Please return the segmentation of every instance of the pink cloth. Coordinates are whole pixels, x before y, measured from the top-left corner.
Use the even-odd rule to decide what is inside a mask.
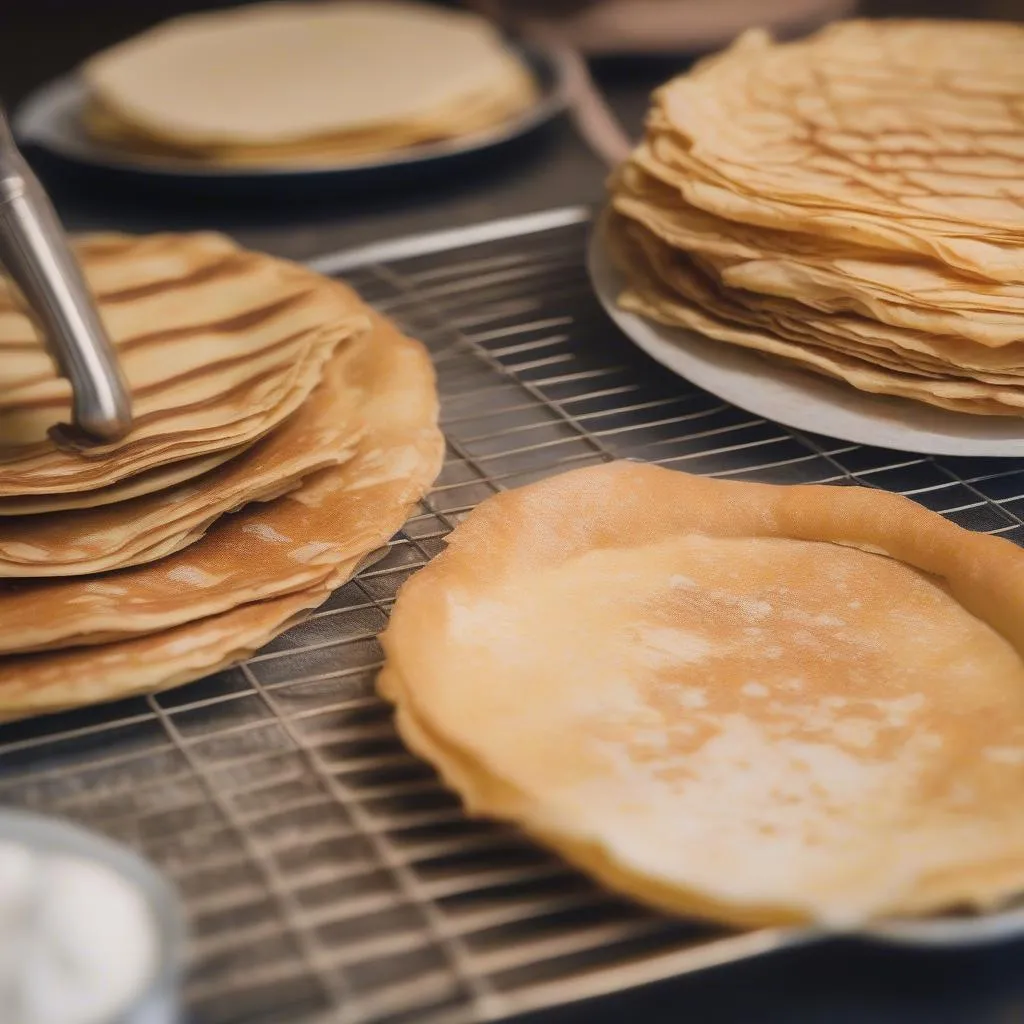
[[[473,5],[499,11],[504,20],[543,29],[583,52],[593,54],[677,52],[715,48],[727,44],[736,34],[753,25],[763,26],[781,34],[804,30],[853,12],[856,0],[489,0]]]
[[[589,73],[583,54],[665,54],[714,49],[728,44],[739,32],[755,25],[767,27],[779,35],[809,29],[853,12],[856,0],[465,0],[466,4],[495,20],[518,28],[526,37],[545,43],[561,61],[573,119],[586,143],[611,168],[626,158],[632,144]]]

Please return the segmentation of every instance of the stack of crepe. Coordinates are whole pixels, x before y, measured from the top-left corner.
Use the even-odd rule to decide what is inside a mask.
[[[857,21],[835,25],[806,40],[779,46],[757,30],[656,93],[644,140],[613,179],[609,245],[628,282],[620,301],[625,309],[843,381],[865,391],[907,398],[966,413],[1021,416],[1024,409],[1024,118],[1018,99],[1024,91],[1024,28],[996,23]]]
[[[136,417],[132,431],[120,442],[86,446],[58,427],[70,417],[70,385],[56,376],[33,325],[11,288],[0,291],[0,717],[10,717],[160,689],[201,676],[250,653],[324,598],[388,541],[432,481],[442,458],[433,375],[426,352],[365,306],[351,290],[295,265],[241,249],[222,236],[198,234],[92,238],[79,243],[78,254],[129,383]]]
[[[426,142],[455,138],[491,129],[528,108],[535,99],[535,82],[523,63],[506,48],[494,27],[475,15],[401,2],[268,3],[177,18],[97,55],[85,64],[83,75],[90,94],[85,126],[95,138],[138,154],[178,158],[210,165],[314,165],[366,158]]]

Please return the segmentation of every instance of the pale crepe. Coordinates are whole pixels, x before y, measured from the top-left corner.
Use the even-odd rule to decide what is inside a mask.
[[[103,642],[166,629],[196,619],[215,615],[239,605],[321,585],[345,561],[360,558],[387,540],[437,475],[443,455],[443,440],[437,428],[437,398],[429,359],[422,346],[404,337],[386,320],[375,316],[373,330],[331,361],[320,393],[331,393],[364,430],[351,460],[305,479],[298,489],[272,503],[252,506],[219,522],[196,544],[159,562],[105,575],[100,579],[0,583],[0,653]]]
[[[83,118],[86,129],[96,139],[137,156],[165,161],[169,159],[208,165],[235,166],[316,166],[358,161],[395,150],[454,137],[466,137],[492,129],[526,109],[536,98],[536,85],[530,73],[510,54],[502,54],[500,58],[507,68],[507,78],[483,93],[467,97],[447,111],[438,111],[430,118],[274,145],[182,145],[156,139],[123,120],[94,99],[86,108]]]
[[[188,15],[168,22],[93,57],[83,68],[84,79],[108,116],[99,126],[113,122],[129,126],[129,133],[169,145],[215,154],[310,143],[344,148],[347,139],[398,136],[398,144],[463,133],[463,112],[495,96],[490,123],[502,120],[513,111],[499,99],[514,93],[518,110],[529,104],[534,92],[514,85],[522,82],[523,67],[507,53],[495,28],[476,15],[399,2],[350,2],[262,4],[231,11]]]
[[[913,399],[944,408],[973,414],[1019,416],[1024,414],[1024,380],[1010,378],[993,383],[979,378],[956,378],[919,373],[915,364],[893,359],[867,345],[846,342],[830,333],[816,334],[805,319],[777,318],[744,303],[741,292],[716,287],[684,254],[675,253],[654,236],[632,230],[615,218],[609,219],[607,237],[617,263],[628,275],[629,285],[619,297],[621,307],[672,326],[685,327],[704,336],[790,361],[810,370],[843,381],[865,391]]]
[[[0,497],[24,497],[93,490],[170,463],[240,448],[261,437],[292,413],[318,383],[321,367],[336,347],[368,327],[359,302],[328,280],[288,262],[244,251],[212,235],[182,235],[133,240],[106,237],[80,246],[81,260],[133,392],[134,429],[118,443],[83,445],[64,434],[47,430],[69,416],[70,388],[66,381],[37,376],[48,361],[30,320],[19,310],[16,296],[0,297],[0,419],[5,451],[0,452]]]
[[[1017,25],[977,22],[879,20],[840,22],[796,43],[775,44],[761,31],[747,32],[732,48],[665,86],[655,98],[660,115],[648,140],[654,157],[691,205],[729,220],[776,229],[801,232],[928,257],[984,279],[1019,283],[1024,277],[1024,122],[1013,100],[1024,88],[1024,28]]]
[[[398,705],[398,726],[412,747],[432,760],[474,813],[512,820],[614,888],[673,912],[748,924],[812,921],[849,928],[868,918],[1006,900],[1024,884],[1024,552],[1006,540],[970,533],[899,496],[864,488],[782,487],[699,478],[650,466],[618,463],[569,473],[488,499],[452,533],[447,551],[403,586],[382,641],[387,657],[380,690]]]
[[[904,346],[962,366],[985,368],[1024,368],[1024,283],[979,286],[979,282],[939,263],[796,232],[772,230],[725,220],[688,205],[677,190],[657,180],[648,149],[642,145],[611,184],[615,210],[643,225],[673,247],[702,257],[715,267],[724,285],[795,300],[815,311],[858,313],[907,331],[891,333]]]
[[[797,43],[775,44],[761,31],[748,32],[724,53],[708,59],[656,92],[643,141],[612,177],[608,245],[627,283],[619,304],[634,313],[821,373],[868,392],[899,397],[976,415],[1024,416],[1024,191],[1018,182],[1024,162],[1024,119],[1008,100],[1024,87],[1024,29],[1012,25],[856,20],[834,25]]]

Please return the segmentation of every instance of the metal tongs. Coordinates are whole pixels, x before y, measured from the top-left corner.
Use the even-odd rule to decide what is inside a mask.
[[[61,374],[70,381],[73,391],[73,427],[92,440],[113,441],[125,436],[132,424],[131,398],[116,355],[59,220],[46,192],[17,148],[4,113],[0,107],[0,263],[22,293]]]

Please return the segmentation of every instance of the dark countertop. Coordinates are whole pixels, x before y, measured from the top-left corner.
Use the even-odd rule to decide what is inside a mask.
[[[596,202],[603,194],[605,169],[574,131],[566,116],[535,133],[494,153],[429,170],[426,180],[403,173],[397,180],[372,189],[347,182],[306,197],[296,189],[273,202],[197,194],[157,187],[142,190],[32,156],[68,228],[73,231],[112,229],[142,232],[210,228],[229,232],[244,245],[299,260],[371,242],[556,207]],[[609,69],[614,106],[626,123],[639,127],[651,88],[671,72],[629,64]]]
[[[1024,1021],[1024,942],[984,950],[937,953],[909,952],[850,942],[837,942],[713,970],[607,999],[529,1017],[529,1024],[720,1024],[1011,1024]],[[73,176],[47,180],[68,226],[77,230],[106,228],[138,231],[205,227],[226,230],[247,245],[299,259],[383,239],[556,207],[598,201],[603,191],[604,171],[564,119],[524,145],[481,166],[462,170],[432,183],[371,194],[347,194],[272,205],[164,197],[99,189]],[[78,38],[61,38],[65,63],[56,63],[51,49],[42,60],[29,13],[15,15],[15,30],[0,37],[0,92],[11,100],[97,46],[140,27],[142,5],[124,4],[119,16],[89,23]],[[617,111],[631,127],[638,127],[650,88],[669,74],[667,66],[608,65],[598,70]],[[966,4],[923,0],[886,4],[882,0],[869,6],[878,11],[965,13]],[[968,13],[1024,17],[1024,0],[977,0]]]
[[[850,942],[835,943],[723,967],[606,999],[520,1019],[516,1024],[1019,1024],[1024,1021],[1024,943],[1009,944],[984,951],[925,953],[889,950]]]
[[[213,228],[232,233],[242,244],[299,260],[368,242],[567,205],[596,202],[602,196],[605,169],[564,121],[525,143],[474,166],[441,175],[432,182],[401,185],[372,194],[344,192],[273,205],[153,194],[136,196],[122,185],[104,189],[70,175],[45,176],[65,222],[73,230],[115,229],[135,231]],[[88,18],[82,17],[80,0],[36,0],[5,13],[0,31],[0,97],[13,106],[35,86],[69,69],[96,49],[127,36],[177,10],[221,5],[232,0],[154,0],[145,4],[123,0],[103,0],[89,4]],[[615,110],[627,125],[638,131],[650,90],[682,67],[680,61],[606,62],[597,71]],[[1019,18],[1024,20],[1024,0],[861,0],[864,13]],[[65,25],[65,31],[53,33],[54,23]]]
[[[228,232],[244,245],[299,260],[372,242],[549,208],[596,201],[602,193],[604,173],[601,165],[562,119],[498,157],[491,157],[480,165],[459,168],[433,181],[400,183],[383,191],[328,194],[307,201],[298,196],[279,204],[174,195],[133,194],[75,180],[73,173],[57,172],[45,164],[38,167],[68,228],[74,231],[108,229],[133,231],[180,230],[211,228]]]

